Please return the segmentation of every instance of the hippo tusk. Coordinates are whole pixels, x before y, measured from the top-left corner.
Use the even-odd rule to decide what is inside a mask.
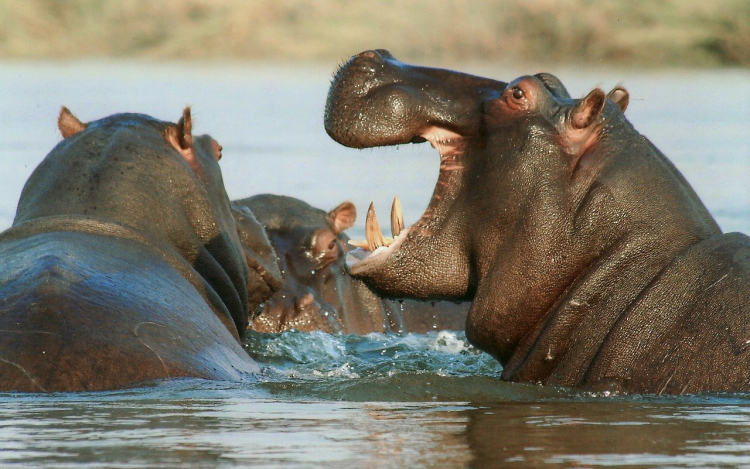
[[[393,201],[391,213],[391,232],[394,239],[399,236],[399,235],[404,228],[404,224],[402,208],[399,197],[395,196]]]
[[[374,203],[371,203],[368,209],[365,225],[365,232],[367,244],[370,251],[374,251],[378,248],[386,244],[378,222],[374,207]]]
[[[374,207],[374,203],[371,203],[367,213],[365,225],[365,234],[366,240],[349,240],[348,244],[354,247],[368,250],[372,252],[381,247],[387,247],[393,244],[398,236],[404,229],[403,215],[399,198],[396,196],[392,205],[391,220],[391,225],[392,237],[384,237],[378,222]]]

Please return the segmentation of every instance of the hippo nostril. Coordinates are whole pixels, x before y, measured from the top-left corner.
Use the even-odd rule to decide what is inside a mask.
[[[360,53],[355,57],[365,59],[370,59],[375,61],[379,63],[383,62],[387,59],[393,58],[389,51],[382,49],[378,49],[374,50],[371,50]]]
[[[376,51],[374,50],[369,50],[359,54],[358,57],[364,58],[377,59],[381,58],[380,54]]]
[[[392,59],[393,57],[391,53],[388,50],[384,49],[376,49],[375,51],[379,56],[382,59]]]

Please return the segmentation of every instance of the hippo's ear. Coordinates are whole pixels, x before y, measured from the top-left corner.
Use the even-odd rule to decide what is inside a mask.
[[[354,204],[348,201],[342,203],[328,213],[328,219],[336,235],[353,226],[356,219],[356,208]]]
[[[571,124],[574,129],[583,129],[589,127],[596,119],[602,111],[606,100],[604,92],[600,88],[596,88],[578,103],[572,111],[570,116]]]
[[[58,119],[58,127],[64,139],[67,138],[83,130],[88,126],[82,122],[66,107],[62,105]]]
[[[191,166],[196,171],[197,165],[193,148],[192,121],[190,107],[186,107],[183,112],[183,115],[180,119],[177,124],[170,125],[166,134],[168,142],[176,149]]]
[[[187,149],[192,148],[193,144],[191,111],[189,106],[184,109],[183,114],[177,124],[177,137],[179,145],[183,149]]]
[[[579,161],[583,156],[598,140],[600,133],[601,125],[593,125],[602,112],[606,101],[606,96],[601,89],[597,88],[592,91],[584,98],[579,101],[571,111],[562,131],[562,137],[563,147],[570,157],[570,166],[573,171],[578,167]]]
[[[607,99],[615,103],[620,109],[624,113],[629,103],[629,94],[627,90],[623,87],[618,85],[610,91],[607,95]]]

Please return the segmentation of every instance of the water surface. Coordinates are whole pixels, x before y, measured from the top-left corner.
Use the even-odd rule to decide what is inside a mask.
[[[42,395],[0,394],[0,465],[51,467],[491,467],[750,467],[750,396],[739,394],[669,397],[600,395],[557,388],[499,382],[501,368],[494,360],[470,346],[463,333],[439,332],[407,336],[373,334],[365,337],[291,333],[249,336],[245,347],[264,369],[254,381],[240,384],[182,380],[116,392]],[[386,211],[394,194],[401,196],[407,223],[415,221],[424,210],[437,177],[438,154],[426,144],[358,151],[339,147],[324,134],[321,115],[331,71],[328,67],[227,64],[153,64],[112,62],[0,63],[2,84],[0,140],[4,171],[0,172],[0,228],[10,226],[22,185],[32,170],[60,139],[55,123],[60,104],[70,107],[84,122],[117,112],[143,112],[165,120],[178,120],[183,106],[192,104],[196,133],[210,133],[224,146],[223,171],[230,198],[240,198],[266,191],[296,196],[325,209],[352,199],[363,212],[371,200]],[[725,231],[750,231],[750,71],[648,71],[548,70],[560,76],[574,96],[582,96],[595,86],[625,85],[632,94],[627,116],[681,169]],[[464,69],[506,80],[540,71],[484,65]],[[361,237],[362,216],[353,230]]]

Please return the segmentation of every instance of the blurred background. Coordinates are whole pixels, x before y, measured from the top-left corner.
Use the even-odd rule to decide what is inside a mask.
[[[599,86],[606,90],[621,83],[632,93],[627,118],[677,164],[725,230],[750,232],[750,0],[653,0],[646,2],[623,0],[374,0],[363,2],[339,0],[0,0],[0,117],[0,148],[4,171],[0,172],[0,229],[11,225],[20,191],[30,172],[60,139],[55,121],[61,105],[66,105],[85,122],[118,112],[142,112],[164,120],[177,121],[184,106],[192,104],[196,133],[210,133],[224,146],[223,175],[230,198],[241,198],[265,191],[295,196],[327,210],[348,198],[361,210],[353,235],[363,232],[364,213],[371,200],[385,213],[394,194],[401,196],[407,224],[416,221],[425,208],[437,178],[437,153],[426,144],[358,151],[341,147],[326,136],[321,118],[332,72],[351,55],[371,48],[386,48],[402,61],[456,69],[508,81],[522,75],[546,71],[558,75],[576,98]]]
[[[603,64],[650,66],[750,66],[750,2],[746,0],[653,0],[646,2],[623,0],[381,0],[361,2],[342,0],[4,0],[0,1],[0,57],[65,59],[89,57],[168,59],[239,59],[285,61],[335,61],[374,46],[397,50],[404,60],[439,62],[496,61]]]

